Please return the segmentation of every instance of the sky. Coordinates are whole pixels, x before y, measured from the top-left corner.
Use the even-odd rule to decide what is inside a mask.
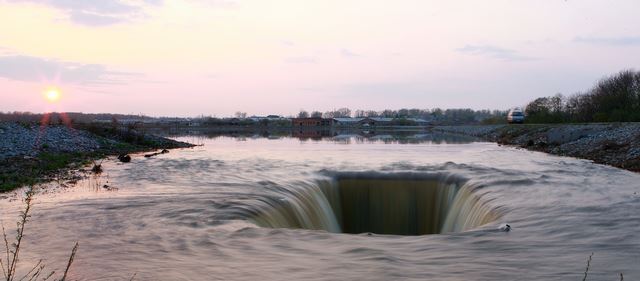
[[[0,0],[0,111],[22,111],[41,112],[56,111],[125,113],[155,116],[229,116],[239,111],[254,115],[295,115],[300,109],[325,111],[345,107],[353,109],[447,108],[502,109],[525,105],[534,98],[559,93],[568,95],[591,88],[597,80],[625,69],[640,69],[640,0],[495,0],[479,1],[385,0],[107,0]],[[52,88],[60,91],[60,99],[54,102],[45,98]]]

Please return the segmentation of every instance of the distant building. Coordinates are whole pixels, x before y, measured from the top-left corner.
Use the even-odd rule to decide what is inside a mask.
[[[331,126],[335,123],[332,119],[328,119],[317,117],[313,117],[311,118],[293,118],[292,121],[292,126],[295,127],[320,127]]]
[[[192,127],[198,127],[202,125],[203,124],[199,121],[192,120],[187,123],[187,126]]]
[[[394,118],[382,117],[369,117],[365,118],[359,122],[361,126],[389,126],[393,124]]]
[[[334,121],[334,125],[342,127],[357,127],[361,125],[360,122],[366,118],[353,118],[347,117],[345,118],[333,118],[332,120]]]
[[[407,120],[415,123],[415,125],[421,126],[425,126],[430,124],[430,122],[426,120],[418,118],[407,118]]]
[[[253,121],[258,122],[265,120],[272,121],[276,121],[287,120],[287,118],[279,116],[280,115],[270,115],[266,116],[252,116],[247,118]]]

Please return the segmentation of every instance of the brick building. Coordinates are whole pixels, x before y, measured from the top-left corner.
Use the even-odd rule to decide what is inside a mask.
[[[311,118],[293,118],[292,121],[292,126],[295,127],[321,127],[332,126],[334,122],[333,119],[328,119],[317,117],[313,117]]]

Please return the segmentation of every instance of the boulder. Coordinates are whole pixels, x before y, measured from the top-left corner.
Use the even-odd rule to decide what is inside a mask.
[[[129,163],[131,160],[131,156],[127,154],[121,154],[118,156],[118,160],[124,163]]]

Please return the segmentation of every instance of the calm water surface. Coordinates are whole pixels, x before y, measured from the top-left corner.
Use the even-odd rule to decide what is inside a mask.
[[[76,186],[38,194],[24,244],[22,262],[26,265],[44,256],[50,268],[63,268],[74,241],[79,241],[80,247],[72,269],[72,278],[80,280],[128,280],[135,272],[137,280],[582,280],[588,256],[593,253],[588,280],[618,280],[621,272],[627,280],[640,280],[640,175],[578,159],[559,157],[455,137],[424,134],[403,137],[399,140],[389,135],[364,138],[353,135],[341,135],[320,140],[303,140],[294,138],[232,137],[209,138],[190,136],[180,139],[204,145],[191,149],[176,150],[150,159],[137,154],[128,165],[109,158],[103,163],[105,171],[102,177],[81,181]],[[384,235],[377,233],[345,234],[347,211],[343,205],[340,215],[329,192],[339,190],[337,181],[345,177],[370,179],[391,178],[397,183],[407,179],[440,179],[440,184],[459,183],[458,188],[472,187],[462,205],[472,201],[485,211],[481,218],[461,228],[431,235]],[[0,201],[4,226],[11,228],[21,202],[11,196]],[[466,209],[461,216],[470,217],[479,209],[455,205],[454,195],[441,200],[452,210]],[[504,233],[496,228],[503,223],[509,223],[513,230]],[[412,193],[402,198],[419,205],[421,201]],[[370,215],[369,222],[386,219]],[[398,206],[392,206],[387,212],[400,212]],[[115,190],[102,188],[106,184]]]

